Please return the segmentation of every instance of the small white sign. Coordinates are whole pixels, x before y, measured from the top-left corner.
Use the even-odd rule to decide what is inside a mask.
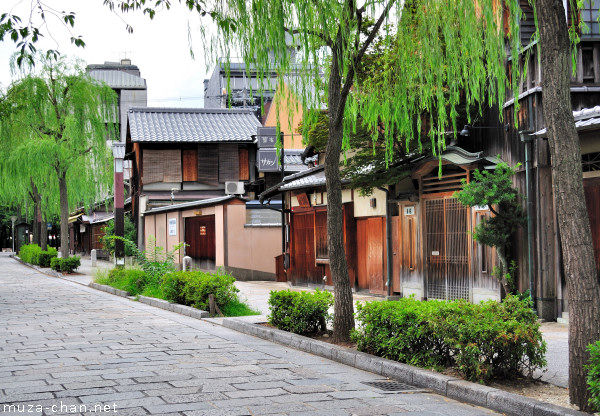
[[[440,252],[438,251],[432,251],[431,254],[433,256],[439,256],[440,254]]]
[[[404,207],[404,214],[405,216],[414,215],[415,213],[415,207],[413,206],[408,206]]]
[[[177,234],[177,219],[175,218],[170,218],[168,221],[168,232],[169,236],[176,236]]]

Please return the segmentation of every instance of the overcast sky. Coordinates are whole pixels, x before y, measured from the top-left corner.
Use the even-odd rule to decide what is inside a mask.
[[[157,13],[153,21],[139,13],[130,13],[122,17],[134,28],[133,34],[127,33],[125,22],[103,5],[103,0],[48,0],[49,5],[59,10],[76,12],[75,26],[72,30],[73,35],[81,35],[86,43],[86,48],[71,47],[69,34],[57,19],[48,19],[51,37],[44,28],[45,37],[38,45],[38,50],[58,49],[62,54],[79,57],[89,64],[99,64],[109,61],[117,62],[124,58],[128,58],[140,68],[141,76],[146,79],[148,92],[148,105],[162,107],[203,107],[203,81],[207,76],[203,47],[198,27],[200,22],[196,15],[191,13],[175,1],[171,10]],[[9,62],[10,57],[16,50],[15,45],[10,39],[0,43],[0,82],[5,88],[11,81]],[[6,6],[11,3],[15,5],[13,12],[24,19],[28,16],[31,1],[3,0],[2,12],[6,11]],[[191,33],[195,59],[191,58],[188,38]],[[212,72],[214,64],[207,71]]]

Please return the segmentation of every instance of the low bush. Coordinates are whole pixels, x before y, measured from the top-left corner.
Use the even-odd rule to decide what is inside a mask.
[[[42,251],[40,247],[36,244],[27,244],[29,245],[24,245],[20,247],[19,253],[19,257],[23,261],[30,264],[37,265],[39,264],[39,256]]]
[[[496,377],[512,377],[523,375],[531,376],[534,369],[544,367],[546,363],[544,356],[546,349],[537,321],[537,317],[530,307],[530,300],[509,295],[501,302],[490,301],[474,304],[462,300],[449,302],[439,301],[420,302],[411,298],[404,298],[398,301],[371,302],[364,305],[357,304],[357,318],[360,327],[351,336],[360,350],[390,359],[428,368],[456,367],[468,380],[481,381]]]
[[[75,271],[81,264],[79,256],[75,256],[71,257],[65,258],[60,258],[56,257],[51,259],[50,267],[53,270],[65,273],[71,273]]]
[[[208,295],[214,294],[216,304],[220,307],[238,299],[237,294],[240,291],[234,286],[235,278],[221,270],[216,273],[197,272],[174,272],[165,274],[160,285],[163,294],[167,300],[177,303],[197,308],[208,311],[209,305]]]
[[[52,258],[56,258],[58,253],[56,249],[52,247],[49,247],[47,251],[41,251],[39,255],[39,266],[42,267],[47,268],[51,266],[51,262]]]
[[[149,284],[147,276],[143,270],[120,268],[113,268],[108,273],[108,275],[105,281],[98,283],[107,284],[118,289],[123,290],[134,296],[137,295],[142,294],[148,285]]]
[[[588,350],[590,353],[590,360],[587,369],[588,373],[587,378],[588,389],[591,395],[589,402],[595,411],[600,411],[600,341],[597,342],[588,346]]]
[[[269,323],[279,329],[299,334],[308,334],[317,332],[319,329],[323,331],[326,330],[326,322],[332,319],[328,311],[333,304],[333,296],[330,292],[317,290],[313,293],[304,291],[299,292],[288,290],[282,291],[271,291],[268,303],[271,312],[268,318]]]

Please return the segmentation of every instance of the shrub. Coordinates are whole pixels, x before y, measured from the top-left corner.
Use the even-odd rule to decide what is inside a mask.
[[[125,256],[133,256],[137,254],[133,248],[135,246],[135,241],[137,241],[137,234],[135,226],[131,220],[129,215],[124,215],[124,239],[133,243],[131,244],[125,244]],[[99,239],[103,245],[104,249],[109,251],[113,256],[115,249],[115,239],[113,238],[115,235],[115,224],[114,219],[108,221],[103,230],[106,234]]]
[[[41,251],[39,255],[39,266],[42,267],[47,268],[51,266],[51,262],[52,258],[56,258],[57,256],[57,251],[54,247],[49,247],[47,251]]]
[[[136,269],[114,268],[108,272],[108,276],[105,282],[107,284],[118,289],[126,291],[131,295],[140,295],[149,284],[146,274],[141,270]]]
[[[67,273],[71,273],[75,271],[81,264],[79,256],[74,256],[72,257],[64,258],[60,258],[56,257],[51,259],[50,265],[53,270],[62,272]]]
[[[39,256],[42,251],[40,247],[36,244],[29,244],[27,245],[23,245],[20,249],[19,253],[19,257],[25,262],[30,264],[37,265],[39,264]]]
[[[589,402],[595,411],[600,411],[600,341],[597,342],[588,346],[588,350],[590,353],[590,359],[589,364],[586,369],[588,370],[587,381],[589,391],[591,396]]]
[[[269,323],[279,329],[299,334],[307,334],[317,332],[319,329],[326,330],[326,322],[332,318],[328,311],[333,304],[333,296],[330,292],[317,290],[313,293],[304,291],[298,292],[287,290],[283,291],[271,291],[268,303],[271,312],[268,318]]]
[[[485,380],[495,377],[511,377],[525,374],[531,376],[534,369],[544,367],[546,363],[544,356],[546,349],[535,313],[530,309],[530,300],[508,295],[502,303],[491,301],[473,304],[462,300],[450,302],[436,301],[420,302],[408,297],[399,301],[373,302],[357,306],[357,319],[360,323],[359,328],[351,334],[360,350],[390,359],[415,365],[434,368],[454,366],[469,380]]]
[[[237,299],[237,293],[240,291],[234,286],[235,278],[220,269],[217,273],[195,272],[177,272],[167,273],[163,278],[161,284],[161,289],[164,296],[169,301],[198,308],[204,310],[208,310],[209,304],[208,296],[213,293],[216,304],[221,307]]]

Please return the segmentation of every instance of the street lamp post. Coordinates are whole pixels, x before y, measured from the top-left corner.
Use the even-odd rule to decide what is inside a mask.
[[[12,250],[13,254],[15,251],[15,246],[14,239],[15,241],[14,230],[14,225],[17,218],[16,216],[12,216],[10,217],[12,224]]]
[[[123,164],[125,153],[125,143],[114,143],[112,148],[114,159],[114,209],[115,235],[121,238],[124,238],[124,179]],[[117,266],[124,266],[125,262],[124,242],[118,238],[115,242],[115,262]]]

